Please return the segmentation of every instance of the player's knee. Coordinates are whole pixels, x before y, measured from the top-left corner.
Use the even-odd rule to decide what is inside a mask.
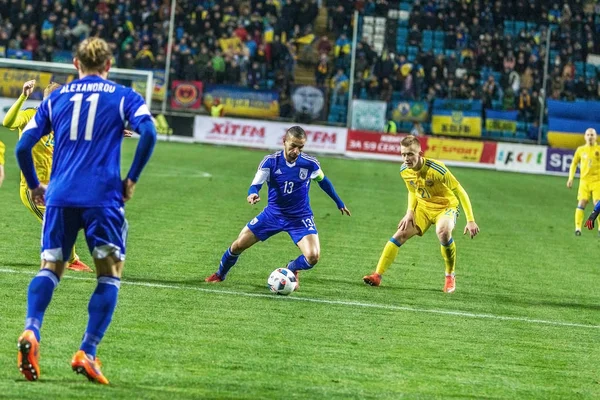
[[[307,260],[309,264],[314,265],[318,263],[320,258],[320,253],[318,252],[310,252],[306,257]]]
[[[436,232],[439,240],[443,243],[446,243],[451,239],[452,235],[452,230],[446,227],[440,227],[442,228],[438,228]]]
[[[230,247],[232,253],[236,254],[240,254],[248,248],[250,247],[243,240],[237,239],[239,240],[234,241],[232,245]]]
[[[398,241],[399,243],[403,243],[407,241],[412,235],[411,234],[408,230],[398,230],[394,236],[393,234],[394,239]]]

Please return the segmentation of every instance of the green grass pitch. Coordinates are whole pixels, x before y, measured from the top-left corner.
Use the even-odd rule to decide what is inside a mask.
[[[96,284],[93,274],[67,272],[57,290],[44,320],[41,347],[41,380],[26,383],[16,369],[16,340],[23,328],[27,285],[39,266],[40,226],[19,201],[19,175],[14,157],[15,133],[1,130],[0,139],[7,144],[7,178],[0,191],[0,398],[213,399],[414,399],[449,398],[538,399],[600,398],[600,273],[598,233],[585,231],[582,237],[573,236],[575,191],[566,190],[564,178],[453,168],[454,173],[470,195],[481,234],[472,240],[462,236],[465,220],[461,215],[455,234],[458,254],[456,294],[442,294],[444,271],[438,243],[433,231],[404,245],[379,289],[363,285],[361,277],[372,272],[384,245],[394,231],[406,208],[406,190],[398,174],[399,164],[320,157],[322,167],[353,214],[350,218],[341,216],[333,203],[315,184],[310,195],[323,251],[319,265],[302,275],[301,290],[288,297],[270,295],[265,284],[270,271],[299,255],[288,236],[283,233],[245,252],[224,283],[209,285],[202,280],[216,270],[223,252],[245,224],[263,208],[267,195],[257,207],[246,204],[246,190],[265,152],[233,148],[160,142],[127,209],[130,231],[124,279],[115,316],[98,353],[111,386],[105,387],[91,384],[70,370],[70,358],[78,348],[87,320],[87,301]],[[137,141],[124,141],[124,171],[129,167]],[[82,237],[77,244],[82,260],[92,262]]]

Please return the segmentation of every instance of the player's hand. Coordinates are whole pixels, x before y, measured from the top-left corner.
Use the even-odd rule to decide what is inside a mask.
[[[125,129],[123,132],[124,136],[125,137],[127,138],[132,137],[133,133],[133,131]]]
[[[259,202],[260,200],[260,198],[258,194],[252,193],[254,194],[249,195],[247,198],[248,203],[253,205]]]
[[[480,231],[478,225],[473,221],[469,221],[471,222],[467,222],[463,235],[469,233],[472,240]]]
[[[600,211],[596,211],[594,210],[590,215],[587,220],[586,219],[585,226],[590,230],[594,229],[595,221],[600,213]]]
[[[40,184],[37,188],[30,190],[31,196],[35,204],[40,206],[45,205],[45,195],[47,187],[45,184]]]
[[[29,97],[32,93],[35,88],[36,81],[34,80],[29,80],[24,83],[23,88],[22,94],[27,97]]]
[[[405,217],[399,222],[398,227],[398,229],[404,231],[411,227],[415,226],[414,212],[410,212],[405,215]]]
[[[1,187],[5,178],[4,170],[4,166],[2,165],[0,165],[0,187]]]
[[[126,178],[128,179],[123,180],[123,201],[126,202],[132,198],[134,194],[136,183],[131,180],[132,179]]]
[[[567,182],[567,188],[571,189],[573,185],[573,180],[569,179]]]
[[[348,210],[345,206],[339,209],[340,210],[342,215],[347,214],[345,215],[351,216],[351,213],[349,209]]]

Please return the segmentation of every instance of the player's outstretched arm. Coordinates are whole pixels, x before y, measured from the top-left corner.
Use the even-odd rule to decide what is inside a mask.
[[[49,105],[50,99],[46,99],[40,106],[33,119],[24,128],[22,135],[15,148],[15,152],[18,164],[33,195],[35,189],[37,194],[42,200],[45,190],[41,186],[36,173],[33,160],[32,150],[36,143],[44,136],[50,133],[51,127],[49,112]]]
[[[31,80],[24,83],[23,87],[23,91],[19,98],[15,102],[10,108],[5,116],[3,120],[3,126],[4,126],[10,129],[15,129],[19,127],[28,122],[28,118],[20,112],[20,108],[21,109],[25,101],[33,91],[36,82],[35,80]]]
[[[595,221],[597,219],[600,214],[600,202],[598,202],[595,206],[593,211],[588,218],[585,223],[585,226],[590,230],[594,229]]]
[[[580,162],[580,154],[579,150],[577,150],[572,161],[569,171],[569,175],[567,183],[567,188],[572,188],[573,184],[574,177],[578,166]]]
[[[127,176],[126,177],[136,184],[143,169],[149,160],[152,154],[157,138],[156,128],[150,119],[148,119],[139,124],[137,129],[140,137],[132,165]]]
[[[417,201],[415,193],[414,188],[407,183],[408,192],[407,211],[405,215],[399,223],[397,228],[404,231],[409,229],[415,226],[414,210],[416,209]]]
[[[315,178],[319,185],[322,190],[329,195],[329,196],[336,204],[342,215],[347,214],[345,215],[351,216],[350,210],[346,207],[344,203],[336,192],[333,185],[329,179],[323,174],[321,174]]]
[[[471,203],[468,195],[462,186],[458,185],[453,191],[459,200],[465,212],[467,223],[464,230],[464,234],[469,233],[471,238],[474,238],[479,232],[479,228],[475,221]]]

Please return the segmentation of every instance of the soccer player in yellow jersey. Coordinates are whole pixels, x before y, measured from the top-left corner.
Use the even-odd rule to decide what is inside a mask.
[[[4,143],[0,141],[0,187],[1,187],[4,180],[5,175],[4,171],[5,157],[5,147]]]
[[[404,160],[400,173],[408,189],[408,206],[406,214],[403,219],[399,222],[398,229],[386,245],[381,256],[376,268],[376,272],[363,278],[364,282],[373,286],[379,286],[381,282],[381,277],[394,261],[400,248],[407,240],[416,235],[421,236],[428,230],[431,225],[436,225],[436,233],[441,244],[441,251],[445,264],[445,283],[443,291],[447,293],[455,292],[455,280],[456,246],[452,237],[459,211],[459,200],[465,211],[467,223],[463,234],[469,233],[472,239],[479,233],[479,228],[475,221],[469,196],[453,175],[444,164],[438,161],[424,157],[418,139],[414,136],[407,136],[401,142],[401,154]]]
[[[580,180],[577,199],[578,203],[575,212],[575,235],[580,237],[584,215],[584,211],[591,197],[595,205],[600,199],[600,146],[596,143],[597,139],[597,134],[595,129],[590,128],[585,131],[585,145],[578,147],[571,164],[567,184],[568,189],[573,187],[573,181],[578,165],[580,169]]]
[[[24,83],[22,93],[15,103],[11,107],[7,113],[3,121],[3,125],[11,130],[18,129],[20,138],[24,128],[27,124],[34,116],[36,112],[36,108],[21,109],[25,101],[34,90],[36,82],[35,80],[31,80]],[[54,138],[53,133],[42,138],[33,148],[32,153],[36,172],[40,182],[47,185],[50,179],[51,170],[54,145]],[[23,203],[28,210],[42,223],[45,210],[45,206],[36,204],[32,198],[26,182],[21,173],[20,192],[20,196]],[[93,272],[91,268],[79,260],[79,258],[73,249],[67,268],[76,271]],[[44,99],[48,96],[55,90],[61,86],[56,83],[50,83],[44,90]]]

